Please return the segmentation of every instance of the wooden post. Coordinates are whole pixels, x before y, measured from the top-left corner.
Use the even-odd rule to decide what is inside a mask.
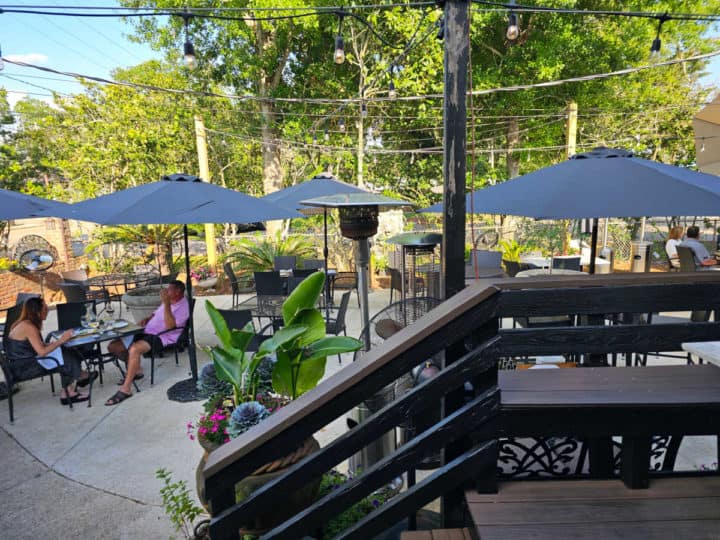
[[[443,172],[444,182],[444,211],[442,249],[443,296],[446,300],[465,288],[464,256],[466,213],[466,150],[467,142],[466,123],[467,113],[466,98],[468,85],[469,45],[469,0],[446,0],[444,7],[444,146]],[[463,489],[459,488],[448,493],[441,500],[442,527],[455,527],[463,525]],[[443,401],[443,416],[449,415],[463,405],[463,390],[447,393]],[[451,345],[445,350],[445,365],[451,364],[462,356],[464,349],[462,341]],[[461,454],[466,440],[446,446],[443,452],[443,463],[448,463]]]
[[[569,158],[576,153],[577,122],[578,107],[576,102],[572,101],[568,103],[567,112],[566,146],[566,158]]]
[[[467,76],[469,56],[469,2],[465,0],[450,0],[445,3],[444,14],[445,27],[444,36],[444,150],[443,170],[444,184],[443,248],[442,269],[444,277],[444,298],[449,298],[464,288],[464,258],[466,211],[465,197],[466,179],[466,110]]]
[[[210,175],[207,145],[206,132],[203,119],[201,115],[197,114],[194,117],[195,126],[196,142],[198,157],[200,178],[206,182],[210,182]],[[205,224],[205,235],[207,250],[208,264],[213,271],[217,264],[216,246],[214,224]]]

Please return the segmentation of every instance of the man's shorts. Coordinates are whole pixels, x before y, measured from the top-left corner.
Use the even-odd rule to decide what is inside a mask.
[[[164,346],[161,340],[158,336],[144,333],[134,335],[133,343],[139,341],[145,341],[150,347],[150,351],[153,355],[157,355],[163,350]]]

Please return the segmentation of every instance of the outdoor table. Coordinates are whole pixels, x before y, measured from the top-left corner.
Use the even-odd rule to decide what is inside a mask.
[[[136,334],[143,331],[143,327],[133,323],[122,321],[128,323],[124,326],[115,328],[98,329],[89,329],[83,328],[73,329],[80,334],[68,341],[62,346],[65,348],[71,348],[89,345],[99,345],[104,342],[122,338],[127,336]],[[48,336],[50,338],[58,338],[64,331],[60,330],[52,331]],[[97,362],[93,360],[85,360],[93,367],[96,363],[102,369],[100,358]],[[92,384],[89,390],[88,408],[91,405]],[[121,319],[114,321],[110,321],[110,323],[120,324]]]
[[[501,278],[506,276],[503,269],[499,267],[485,267],[479,266],[478,268],[477,279],[497,278]],[[465,282],[466,286],[471,285],[475,282],[476,278],[475,268],[465,265]]]
[[[581,271],[565,269],[556,268],[552,269],[548,268],[538,268],[534,269],[524,270],[517,273],[515,277],[529,277],[550,276],[573,275],[586,275],[586,273]]]
[[[704,361],[720,366],[720,341],[709,341],[707,342],[690,342],[681,344],[682,349],[693,355],[696,355]]]
[[[592,368],[533,370],[501,370],[498,374],[498,385],[502,394],[500,418],[500,435],[504,437],[545,437],[553,435],[570,435],[589,439],[590,453],[590,476],[597,478],[611,477],[613,468],[612,436],[623,436],[621,476],[628,487],[638,488],[647,487],[650,455],[650,438],[654,435],[717,435],[720,431],[720,367],[713,365],[691,365],[614,368]]]

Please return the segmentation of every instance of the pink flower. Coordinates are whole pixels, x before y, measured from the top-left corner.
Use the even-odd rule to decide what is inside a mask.
[[[225,438],[223,442],[223,443],[227,443],[230,442],[230,438]]]
[[[218,426],[216,425],[214,425],[211,430],[214,434],[215,433],[218,431]]]
[[[202,426],[198,429],[199,434],[203,435],[207,434],[208,431],[206,427]]]
[[[195,439],[194,435],[190,434],[189,435],[190,440],[195,440]]]

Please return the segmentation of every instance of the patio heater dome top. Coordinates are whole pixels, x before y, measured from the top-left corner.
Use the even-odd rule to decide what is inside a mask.
[[[441,243],[442,243],[442,234],[438,233],[426,233],[410,232],[408,233],[402,233],[387,239],[386,242],[403,246],[420,248],[423,247],[433,247]]]
[[[309,206],[336,208],[359,206],[392,207],[395,206],[412,206],[411,202],[395,199],[381,195],[370,193],[344,193],[314,198],[312,199],[301,201],[302,204]]]
[[[339,209],[340,223],[341,232],[345,237],[357,240],[366,239],[376,234],[378,226],[378,214],[381,209],[403,206],[412,206],[409,202],[371,193],[345,193],[332,195],[301,201],[302,205]]]
[[[605,158],[630,158],[634,156],[632,151],[624,149],[618,149],[603,147],[598,147],[590,151],[573,155],[568,159],[575,160],[582,159]]]
[[[203,180],[196,176],[183,173],[174,173],[176,174],[166,175],[161,178],[162,181],[189,182],[202,182]]]

